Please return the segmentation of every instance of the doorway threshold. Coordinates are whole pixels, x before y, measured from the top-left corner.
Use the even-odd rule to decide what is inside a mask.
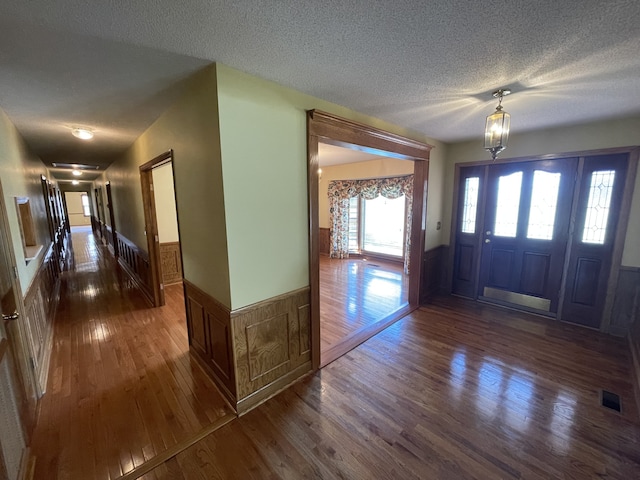
[[[348,335],[343,340],[321,353],[320,364],[320,369],[347,353],[393,324],[418,308],[418,307],[411,307],[408,302],[396,310],[374,323]]]

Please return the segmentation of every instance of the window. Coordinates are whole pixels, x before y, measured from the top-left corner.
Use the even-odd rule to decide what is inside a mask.
[[[463,211],[462,218],[462,225],[461,229],[462,233],[474,234],[476,227],[477,206],[479,189],[479,177],[470,177],[465,179]]]
[[[583,243],[604,244],[613,187],[615,175],[615,170],[609,170],[605,171],[594,171],[592,174],[583,232],[582,239]]]
[[[516,172],[509,175],[499,177],[497,199],[497,203],[494,232],[494,236],[509,237],[516,237],[519,211],[521,188],[523,172]]]
[[[552,240],[554,228],[561,174],[537,170],[534,172],[527,234],[527,238],[531,239]]]
[[[82,194],[81,198],[84,216],[87,217],[91,216],[91,212],[90,208],[89,199],[87,194]]]
[[[406,215],[406,199],[403,195],[395,199],[390,199],[380,196],[370,200],[361,200],[357,197],[350,198],[349,223],[349,253],[359,253],[366,252],[399,257],[403,256],[404,250]]]

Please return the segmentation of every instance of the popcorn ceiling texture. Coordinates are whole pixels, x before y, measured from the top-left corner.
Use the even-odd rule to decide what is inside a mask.
[[[221,62],[232,67],[419,132],[436,139],[451,142],[482,136],[484,119],[497,104],[490,94],[496,87],[513,86],[515,92],[504,100],[505,110],[512,114],[512,131],[525,131],[640,113],[640,4],[637,0],[443,1],[374,1],[300,0],[223,2],[212,0],[139,0],[134,2],[71,0],[4,0],[0,6],[0,104],[37,152],[49,155],[70,149],[60,127],[71,123],[97,124],[109,133],[109,140],[96,138],[96,155],[128,146],[167,106],[177,82],[210,62]]]

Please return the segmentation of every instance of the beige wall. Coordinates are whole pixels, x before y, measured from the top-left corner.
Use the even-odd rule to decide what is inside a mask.
[[[4,112],[0,108],[0,179],[4,196],[4,202],[9,223],[11,241],[13,245],[22,293],[25,294],[39,267],[42,256],[51,242],[48,231],[44,199],[41,183],[41,175],[48,175],[47,170],[41,160],[30,152],[19,133]],[[36,230],[37,242],[45,247],[37,258],[27,265],[25,261],[16,206],[14,197],[29,197],[31,212]]]
[[[141,135],[127,151],[112,164],[97,184],[102,187],[105,181],[111,182],[117,231],[146,251],[147,247],[140,184],[139,166],[170,149],[174,149],[174,167],[177,207],[180,225],[184,271],[185,278],[225,305],[230,306],[229,273],[227,254],[227,241],[221,167],[216,86],[216,68],[212,65],[192,77],[187,83],[183,96]]]
[[[167,163],[152,170],[154,189],[154,193],[159,241],[161,243],[179,242],[177,216],[172,167],[171,163]]]
[[[217,69],[221,148],[224,179],[224,200],[226,212],[232,309],[235,309],[309,285],[308,259],[307,156],[306,110],[318,109],[434,145],[430,166],[430,184],[439,185],[442,181],[445,145],[427,137],[352,111],[345,108],[257,78],[218,64]],[[434,227],[441,218],[442,205],[441,190],[437,187],[429,190],[427,214],[427,247],[441,244],[441,232]]]
[[[91,224],[90,217],[84,215],[84,211],[82,203],[82,196],[89,194],[86,192],[74,192],[68,191],[64,193],[69,219],[69,226],[83,226]]]
[[[508,147],[499,158],[515,158],[555,153],[565,153],[617,147],[635,146],[640,145],[640,116],[628,118],[598,122],[583,125],[545,130],[520,134],[512,131]],[[489,154],[483,150],[482,137],[475,140],[450,145],[447,154],[446,173],[444,186],[445,196],[443,217],[447,224],[443,227],[445,244],[449,242],[454,172],[456,163],[485,160],[490,159]],[[622,265],[638,267],[640,262],[640,175],[636,177],[636,184],[622,261]]]
[[[322,228],[330,228],[329,202],[327,194],[329,182],[333,180],[345,180],[364,179],[397,176],[412,174],[414,170],[414,162],[410,161],[387,158],[382,158],[378,160],[323,167],[322,170],[322,177],[319,183],[319,226]]]

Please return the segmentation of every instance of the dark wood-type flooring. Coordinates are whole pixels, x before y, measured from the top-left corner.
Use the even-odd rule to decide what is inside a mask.
[[[89,228],[74,228],[72,233],[73,257],[70,270],[62,275],[61,300],[55,321],[54,342],[47,391],[41,402],[40,412],[31,447],[35,460],[35,479],[114,479],[193,435],[231,411],[213,384],[189,356],[182,285],[166,287],[166,306],[152,310],[103,246],[97,245]]]
[[[529,315],[452,298],[444,298],[409,315],[318,372],[306,378],[250,412],[200,440],[142,477],[149,479],[260,479],[270,478],[429,479],[580,479],[605,478],[626,480],[640,478],[640,431],[631,382],[628,346],[623,339]],[[189,357],[179,288],[169,290],[167,307],[150,310],[109,256],[85,234],[86,242],[74,234],[76,268],[63,276],[63,298],[57,319],[50,378],[31,449],[36,456],[36,478],[113,479],[188,438],[229,413],[227,405]],[[622,413],[600,406],[600,388],[620,394]]]
[[[320,256],[320,306],[321,328],[321,352],[325,353],[342,341],[388,316],[408,302],[408,276],[403,273],[403,264],[374,259],[366,260],[358,258],[340,259],[331,259],[326,256]]]
[[[143,478],[199,479],[334,478],[365,479],[616,479],[627,480],[640,478],[640,433],[630,380],[628,349],[624,340],[549,320],[454,299],[443,299],[437,304],[421,308],[318,372],[189,448]],[[622,395],[622,414],[602,407],[598,400],[601,387]]]

